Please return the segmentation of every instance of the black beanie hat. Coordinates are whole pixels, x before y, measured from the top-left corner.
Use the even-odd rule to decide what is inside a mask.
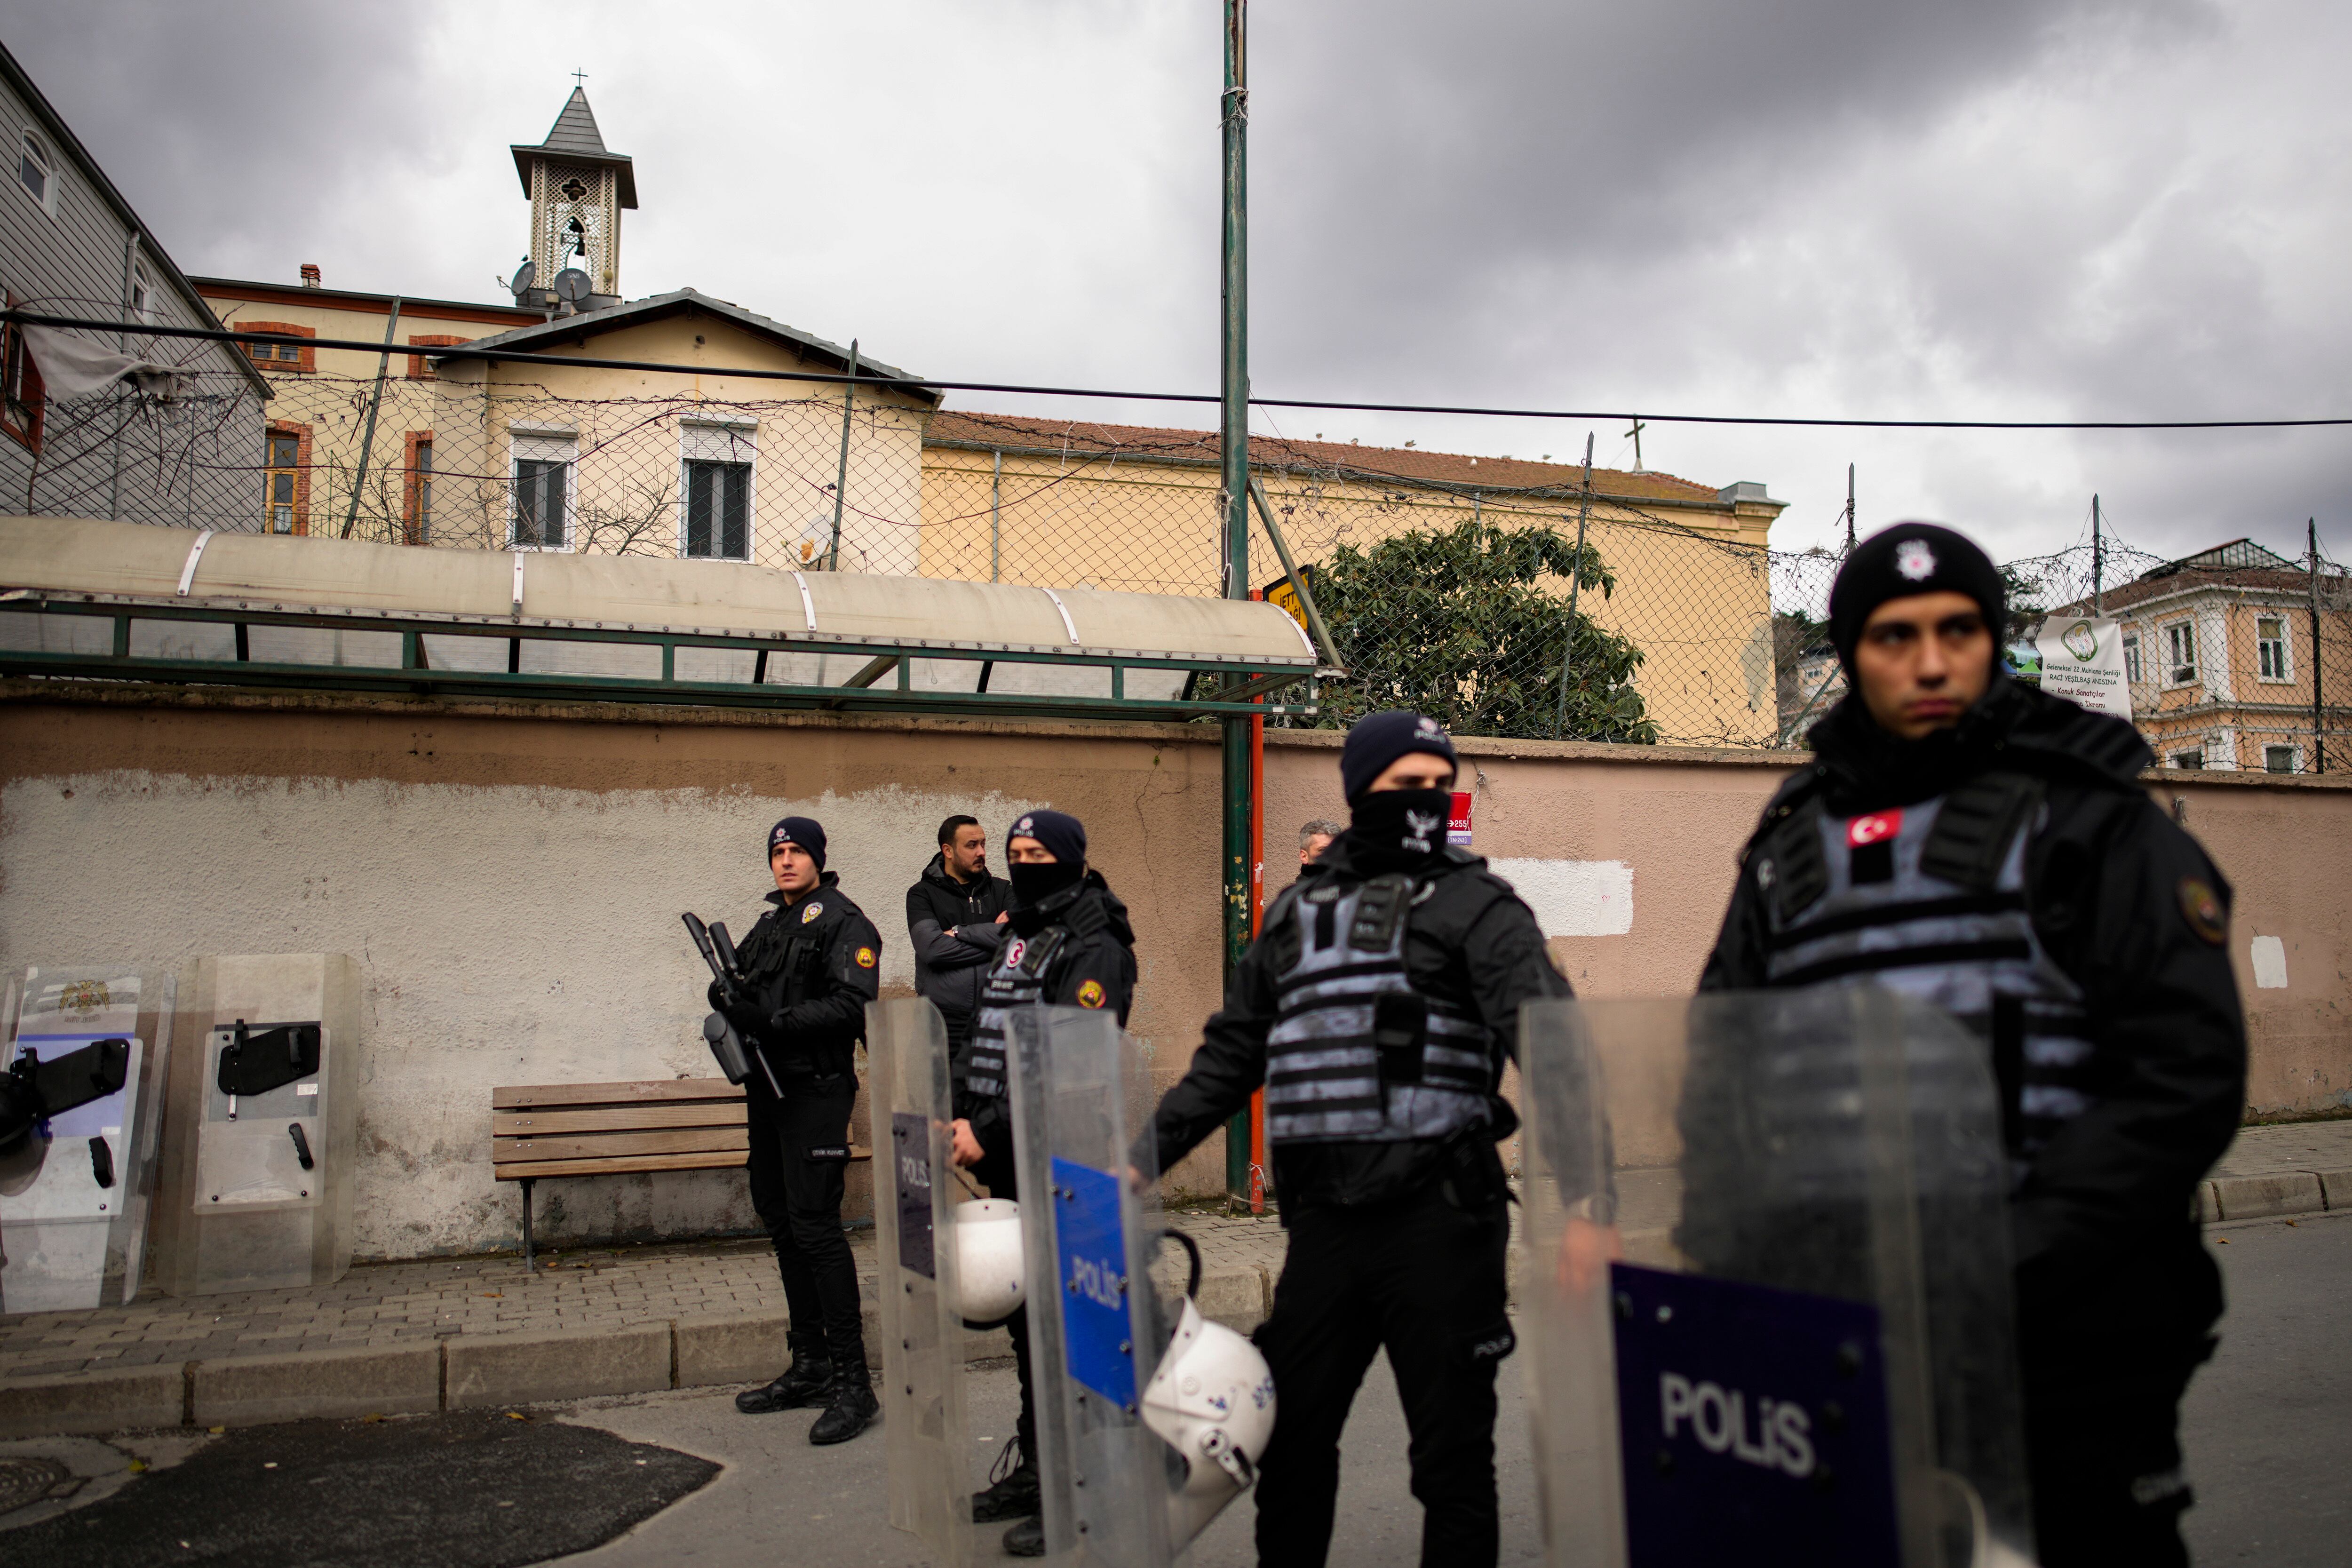
[[[1033,838],[1055,857],[1055,861],[1066,865],[1083,864],[1088,844],[1083,824],[1074,816],[1048,809],[1041,809],[1023,814],[1005,837],[1007,844],[1014,837]]]
[[[1436,721],[1411,710],[1388,710],[1365,716],[1351,727],[1343,746],[1340,767],[1344,796],[1352,805],[1393,762],[1412,752],[1427,752],[1458,764],[1454,745]]]
[[[1986,552],[1957,531],[1931,523],[1902,522],[1880,531],[1854,547],[1839,571],[1829,601],[1830,637],[1850,678],[1853,673],[1853,655],[1865,623],[1879,606],[1896,598],[1939,591],[1960,593],[1977,602],[1998,645],[2005,637],[2006,597],[2004,580]]]
[[[767,853],[772,861],[777,848],[785,844],[797,845],[811,856],[820,871],[824,868],[826,858],[826,835],[821,825],[813,818],[803,816],[787,816],[776,823],[769,834]]]

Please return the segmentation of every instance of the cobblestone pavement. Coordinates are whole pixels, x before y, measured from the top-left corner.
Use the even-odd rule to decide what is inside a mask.
[[[184,1299],[150,1295],[126,1307],[0,1317],[0,1380],[98,1369],[403,1343],[464,1335],[617,1327],[685,1318],[780,1310],[783,1305],[771,1252],[763,1237],[579,1249],[541,1255],[542,1268],[527,1277],[518,1256],[507,1255],[362,1266],[331,1287]],[[2352,1171],[2352,1120],[2245,1129],[2213,1176],[2263,1176],[2303,1171]],[[1259,1268],[1270,1284],[1279,1275],[1285,1235],[1276,1218],[1181,1212],[1169,1216],[1201,1243],[1206,1273]],[[853,1232],[853,1249],[870,1300],[875,1279],[873,1232]],[[1172,1254],[1163,1255],[1162,1271],[1173,1269]]]
[[[113,1367],[394,1344],[457,1336],[612,1327],[732,1312],[779,1311],[784,1306],[772,1251],[764,1237],[541,1252],[537,1275],[528,1276],[515,1255],[358,1266],[333,1286],[183,1299],[151,1294],[127,1306],[0,1317],[0,1380]],[[1205,1270],[1281,1267],[1283,1235],[1277,1220],[1192,1214],[1171,1216],[1202,1245]],[[875,1284],[874,1233],[868,1227],[851,1236],[863,1290],[870,1302]]]

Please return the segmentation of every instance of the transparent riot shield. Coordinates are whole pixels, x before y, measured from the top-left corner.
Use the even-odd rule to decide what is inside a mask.
[[[163,1078],[173,1017],[173,979],[125,965],[42,965],[11,975],[5,1016],[8,1033],[4,1068],[47,1080],[52,1107],[20,1147],[0,1157],[0,1312],[80,1310],[129,1301],[139,1289],[154,1178]]]
[[[877,1150],[887,1154],[875,1162],[877,1228],[881,1277],[882,1395],[890,1523],[920,1537],[939,1563],[958,1568],[976,1560],[976,1533],[971,1517],[972,1449],[966,1416],[962,1322],[959,1311],[952,1226],[961,1188],[949,1172],[952,1105],[945,1021],[929,999],[912,997],[868,1005],[869,1088]]]
[[[1680,1000],[1529,1004],[1522,1019],[1526,1198],[1518,1279],[1548,1562],[1557,1568],[1677,1568],[1706,1563],[1985,1568],[2031,1562],[2032,1542],[2017,1382],[2002,1145],[1988,1050],[1942,1010],[1867,985]]]
[[[166,1292],[182,1296],[331,1283],[349,1269],[352,1249],[356,1111],[362,1068],[361,988],[358,963],[342,953],[201,956],[186,966],[177,990],[181,1049],[170,1083],[171,1150],[167,1153],[157,1229],[157,1274]]]
[[[1150,1079],[1136,1047],[1106,1012],[1035,1006],[1011,1014],[1011,1082],[1023,1215],[1044,1522],[1049,1557],[1107,1568],[1166,1568],[1184,1543],[1177,1536],[1187,1464],[1144,1424],[1140,1403],[1171,1334],[1171,1315],[1154,1287],[1150,1270],[1160,1237],[1156,1175],[1148,1149],[1134,1148],[1152,1110]]]

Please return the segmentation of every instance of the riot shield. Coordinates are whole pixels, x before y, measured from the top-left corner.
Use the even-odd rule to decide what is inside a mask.
[[[23,1112],[39,1117],[21,1143],[0,1154],[0,1312],[80,1310],[129,1301],[139,1289],[153,1185],[163,1079],[173,1011],[173,979],[121,965],[35,966],[12,977],[5,1016],[9,1034],[4,1068],[13,1075]]]
[[[2017,1382],[2003,1152],[1989,1052],[1945,1012],[1872,985],[1667,1000],[1528,1004],[1522,1019],[1526,1198],[1518,1279],[1548,1562],[1557,1568],[1677,1568],[1704,1563],[1977,1568],[2031,1561],[2032,1539]]]
[[[1046,1549],[1057,1560],[1108,1568],[1166,1568],[1184,1542],[1176,1536],[1187,1466],[1143,1421],[1141,1401],[1171,1334],[1171,1317],[1150,1271],[1159,1242],[1157,1182],[1148,1151],[1133,1147],[1151,1111],[1150,1083],[1136,1047],[1106,1012],[1032,1006],[1010,1014],[1012,1099],[1024,1220],[1030,1333]]]
[[[868,1004],[869,1090],[877,1149],[887,1154],[875,1162],[877,1228],[881,1277],[882,1390],[890,1523],[920,1537],[939,1563],[958,1568],[975,1560],[976,1538],[971,1510],[972,1447],[966,1419],[962,1322],[958,1312],[953,1212],[962,1190],[950,1173],[950,1126],[953,1114],[945,1022],[928,998],[909,998]]]

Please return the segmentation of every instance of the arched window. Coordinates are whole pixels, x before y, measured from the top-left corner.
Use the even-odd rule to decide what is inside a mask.
[[[20,182],[45,211],[54,216],[56,210],[56,182],[54,163],[46,142],[34,132],[27,131],[22,134],[18,172]]]

